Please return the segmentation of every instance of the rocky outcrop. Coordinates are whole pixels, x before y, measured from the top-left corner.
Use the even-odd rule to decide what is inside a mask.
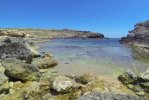
[[[129,31],[129,35],[128,33],[127,37],[122,38],[121,41],[123,43],[135,42],[144,43],[149,43],[149,21],[145,21],[145,22],[138,23],[133,27],[135,27],[134,30]]]
[[[16,30],[9,30],[3,29],[1,30],[0,31],[0,36],[5,36],[18,37],[25,37],[26,34],[22,32],[20,32]]]
[[[136,75],[130,70],[128,70],[128,71],[119,76],[118,78],[122,83],[126,85],[131,84],[135,84],[137,81],[137,75]]]
[[[14,58],[22,60],[24,60],[28,63],[31,63],[33,58],[41,55],[36,51],[32,48],[34,47],[30,45],[32,44],[26,42],[26,41],[21,38],[17,39],[13,38],[8,38],[8,37],[2,41],[5,41],[1,43],[0,48],[0,57],[1,59],[8,58]]]
[[[15,80],[28,81],[40,80],[39,79],[39,71],[37,67],[33,65],[25,63],[19,60],[12,58],[7,58],[3,60],[2,63],[5,69],[5,75]]]
[[[51,87],[51,88],[59,93],[65,93],[70,92],[72,88],[72,84],[71,80],[67,77],[61,76],[57,76],[59,77],[55,77],[52,82]]]
[[[51,68],[57,65],[58,63],[57,62],[51,54],[45,54],[41,57],[40,57],[33,59],[32,64],[39,68],[40,69],[44,69]]]
[[[132,45],[134,49],[133,50],[137,52],[137,54],[138,52],[140,56],[143,55],[141,56],[145,56],[149,57],[149,21],[145,21],[145,22],[138,23],[133,27],[135,27],[134,30],[129,31],[129,35],[128,33],[127,37],[122,37],[120,41],[121,43],[126,44],[130,44]]]
[[[135,74],[131,71],[129,69],[129,73],[128,71],[124,73],[118,77],[119,81],[120,81],[130,89],[134,91],[137,95],[147,97],[145,98],[149,98],[148,96],[149,94],[148,95],[149,87],[148,89],[149,85],[149,69],[147,69],[144,73],[136,74]]]

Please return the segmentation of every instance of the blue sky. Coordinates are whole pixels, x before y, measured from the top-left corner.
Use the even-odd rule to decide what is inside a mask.
[[[59,29],[70,28],[68,29],[86,30],[103,33],[107,37],[117,37],[126,36],[129,30],[133,29],[134,24],[141,21],[149,20],[149,0],[0,0],[0,27],[3,28],[17,28],[15,27],[24,28],[42,28]]]

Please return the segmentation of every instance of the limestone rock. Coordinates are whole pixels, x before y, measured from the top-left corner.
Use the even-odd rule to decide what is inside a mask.
[[[3,72],[0,72],[0,94],[3,93],[7,93],[9,89],[8,79],[9,78],[5,76]]]
[[[139,77],[140,81],[144,81],[149,82],[149,70],[148,68],[145,72],[141,73]]]
[[[149,91],[149,82],[144,82],[146,83],[140,83],[140,86],[143,88],[141,89],[145,89],[143,90],[147,92]]]
[[[26,60],[26,62],[31,62],[31,61],[33,57],[33,55],[31,51],[27,48],[26,47],[23,43],[18,43],[20,42],[16,43],[10,43],[4,44],[0,46],[0,58],[14,58],[22,60]]]
[[[57,76],[59,77],[55,77],[52,82],[51,86],[53,86],[51,88],[59,93],[65,93],[70,92],[72,88],[72,84],[71,80],[67,77],[61,76]]]
[[[5,68],[5,75],[11,78],[23,81],[27,81],[38,80],[39,76],[39,72],[38,68],[33,65],[29,64],[27,64],[23,62],[20,60],[15,59],[11,58],[6,58],[6,59],[2,61],[2,63]]]
[[[51,54],[45,54],[43,57],[39,58],[37,58],[33,59],[33,60],[32,64],[36,66],[40,69],[44,69],[51,68],[57,65],[57,62]]]
[[[5,76],[4,73],[5,70],[3,66],[0,64],[0,94],[3,93],[4,93],[8,92],[9,88],[8,79],[9,78]]]
[[[126,95],[119,94],[109,93],[104,93],[92,92],[90,93],[89,93],[85,95],[82,96],[82,98],[81,96],[79,100],[144,100],[136,96]]]
[[[26,34],[22,32],[20,32],[16,30],[0,30],[0,36],[6,36],[19,37],[25,37]]]
[[[149,43],[149,32],[148,28],[149,30],[148,24],[149,26],[149,20],[144,22],[138,23],[134,26],[134,30],[129,31],[129,33],[127,37],[121,39],[122,44],[123,43],[134,42]]]
[[[126,44],[131,44],[132,48],[134,49],[132,49],[135,53],[136,51],[137,56],[143,57],[145,58],[149,58],[149,26],[148,28],[149,24],[149,20],[147,21],[146,21],[138,23],[135,25],[133,30],[129,31],[129,33],[126,37],[122,37],[120,41],[121,43]]]
[[[130,70],[128,70],[128,71],[119,76],[118,79],[120,81],[124,84],[126,85],[135,83],[137,80],[137,75],[136,75]]]
[[[3,58],[14,58],[22,60],[24,60],[28,63],[31,63],[33,58],[35,57],[39,57],[41,55],[36,51],[36,47],[34,43],[32,42],[30,42],[21,38],[4,37],[3,37],[0,41],[2,41],[2,43],[0,45],[0,56],[1,60]]]
[[[30,100],[49,100],[44,98],[46,98],[45,94],[46,94],[50,92],[50,84],[52,84],[48,81],[46,81],[38,82],[35,81],[30,83],[31,85],[27,87],[24,88],[24,93],[22,94],[24,99],[23,100],[25,99]]]

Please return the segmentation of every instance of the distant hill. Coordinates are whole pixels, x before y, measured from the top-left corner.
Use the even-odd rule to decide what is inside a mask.
[[[100,39],[104,38],[104,35],[103,34],[94,32],[86,31],[70,30],[66,29],[60,30],[54,30],[44,29],[40,29],[24,28],[12,28],[14,29],[8,28],[6,28],[2,29],[1,27],[0,32],[0,36],[1,34],[1,33],[6,31],[6,33],[9,32],[7,33],[11,33],[11,32],[15,34],[16,33],[27,35],[32,36],[39,38],[46,38],[44,39],[50,38],[48,39],[57,38],[100,38]],[[3,33],[2,35],[4,35]]]

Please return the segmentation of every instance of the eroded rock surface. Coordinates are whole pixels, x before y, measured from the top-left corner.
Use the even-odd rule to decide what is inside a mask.
[[[37,58],[33,59],[32,64],[36,66],[40,69],[44,69],[51,68],[57,65],[58,63],[57,62],[51,54],[44,54],[44,56],[42,57]]]
[[[147,100],[149,99],[149,93],[148,95],[149,88],[148,90],[149,86],[149,79],[148,75],[149,69],[148,69],[143,73],[141,73],[137,75],[136,74],[134,78],[134,75],[127,72],[124,73],[118,77],[119,81],[120,81],[130,89],[134,91],[137,95],[142,96],[146,98],[147,98]],[[133,73],[132,70],[131,73]]]
[[[67,77],[61,76],[57,76],[59,77],[55,77],[53,80],[51,85],[53,90],[55,90],[60,93],[65,93],[70,92],[72,88],[72,84],[71,80]]]
[[[39,71],[37,67],[33,65],[25,63],[19,60],[12,58],[7,58],[3,60],[2,63],[5,68],[5,75],[9,77],[17,80],[28,81],[38,80],[39,78]]]
[[[126,70],[128,71],[124,73],[117,78],[122,82],[122,83],[126,85],[131,84],[133,84],[137,82],[137,75],[134,74],[132,70]]]

